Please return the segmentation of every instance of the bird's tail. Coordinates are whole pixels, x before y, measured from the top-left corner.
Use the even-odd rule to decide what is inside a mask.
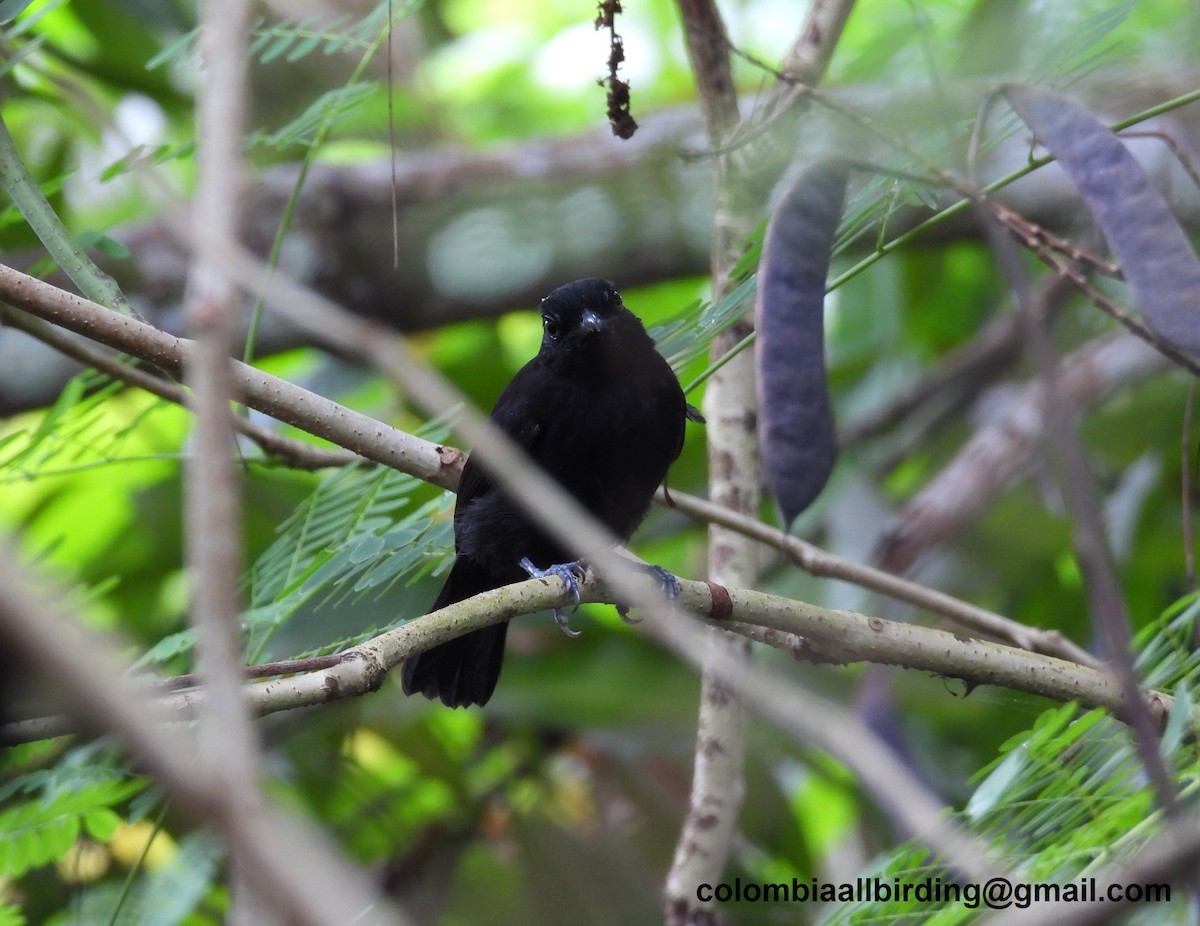
[[[438,698],[449,707],[482,706],[492,697],[500,675],[508,624],[504,622],[473,631],[407,658],[402,669],[402,685],[405,694],[410,695],[418,692],[430,699]],[[480,575],[460,558],[455,564],[431,609],[436,610],[494,587],[497,583],[484,575]]]
[[[449,707],[482,706],[491,698],[499,679],[507,629],[507,621],[475,631],[408,658],[401,671],[404,694],[420,693],[430,699],[438,698]]]

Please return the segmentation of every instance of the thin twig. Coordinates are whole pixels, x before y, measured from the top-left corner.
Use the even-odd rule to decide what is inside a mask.
[[[1136,336],[1145,341],[1174,363],[1195,375],[1200,375],[1200,363],[1161,338],[1151,329],[1097,289],[1074,260],[1064,260],[1048,245],[1038,226],[1011,210],[990,199],[983,201],[994,217],[1027,248],[1057,273],[1072,282],[1086,298]]]
[[[1059,466],[1059,484],[1070,518],[1075,557],[1083,580],[1092,618],[1106,642],[1109,656],[1128,705],[1127,717],[1141,761],[1158,799],[1168,816],[1177,817],[1181,811],[1177,790],[1160,751],[1154,722],[1139,695],[1130,619],[1117,576],[1092,475],[1078,432],[1077,420],[1067,392],[1059,388],[1058,362],[1049,336],[1032,305],[1027,272],[1015,243],[998,221],[990,221],[981,210],[997,262],[1017,304],[1027,348],[1036,365],[1049,441]]]
[[[1183,146],[1168,132],[1159,130],[1149,130],[1133,131],[1127,130],[1119,133],[1121,138],[1152,138],[1162,141],[1175,157],[1181,168],[1195,187],[1200,191],[1200,174],[1195,167]]]
[[[243,666],[242,672],[244,679],[257,679],[315,671],[332,667],[342,662],[343,656],[335,655],[320,656]],[[156,679],[149,682],[150,687],[174,690],[197,687],[203,684],[202,679],[197,674],[186,674],[160,679]]]
[[[659,493],[658,500],[691,516],[735,530],[783,552],[798,566],[814,576],[838,579],[929,611],[982,635],[1005,641],[1016,647],[1092,667],[1101,665],[1098,660],[1058,632],[1028,626],[895,574],[842,558],[777,528],[688,494],[672,490],[669,503]]]
[[[1192,423],[1194,402],[1197,382],[1195,378],[1191,378],[1188,385],[1181,431],[1181,487],[1182,532],[1187,586],[1189,590],[1195,590],[1195,555],[1192,522]]]
[[[385,53],[386,57],[388,143],[390,172],[391,228],[393,248],[393,270],[400,267],[399,196],[396,161],[398,152],[394,97],[396,91],[393,74],[394,62],[393,40],[394,36],[394,0],[387,0],[387,33]],[[333,120],[329,120],[324,124],[328,125]]]

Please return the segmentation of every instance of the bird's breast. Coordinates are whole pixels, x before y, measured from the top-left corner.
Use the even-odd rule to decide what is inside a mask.
[[[641,520],[656,488],[664,481],[670,464],[678,454],[684,427],[684,401],[676,380],[667,367],[670,379],[651,389],[633,380],[582,396],[571,397],[572,387],[564,388],[564,409],[547,428],[538,462],[600,520],[621,537],[627,537]]]

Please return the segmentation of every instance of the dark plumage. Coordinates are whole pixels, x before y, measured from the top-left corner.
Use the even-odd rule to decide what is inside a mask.
[[[685,419],[690,413],[676,376],[656,349],[639,319],[623,305],[613,285],[601,279],[585,279],[558,288],[542,301],[543,338],[539,353],[518,372],[499,397],[491,416],[495,423],[537,463],[619,538],[627,539],[645,515],[654,492],[683,446]],[[571,559],[569,552],[539,529],[521,507],[498,488],[471,456],[464,467],[455,513],[456,559],[432,610],[527,577],[519,562],[524,556],[541,568]],[[453,707],[485,704],[493,694],[501,669],[507,624],[501,623],[452,640],[405,660],[402,677],[405,694],[419,692]]]

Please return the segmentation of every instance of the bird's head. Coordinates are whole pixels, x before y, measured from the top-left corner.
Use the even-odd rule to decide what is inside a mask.
[[[640,321],[623,304],[620,296],[610,282],[596,277],[567,284],[556,289],[541,301],[541,311],[543,327],[542,354],[555,356],[603,353],[605,345],[628,343],[629,338],[646,337]]]

